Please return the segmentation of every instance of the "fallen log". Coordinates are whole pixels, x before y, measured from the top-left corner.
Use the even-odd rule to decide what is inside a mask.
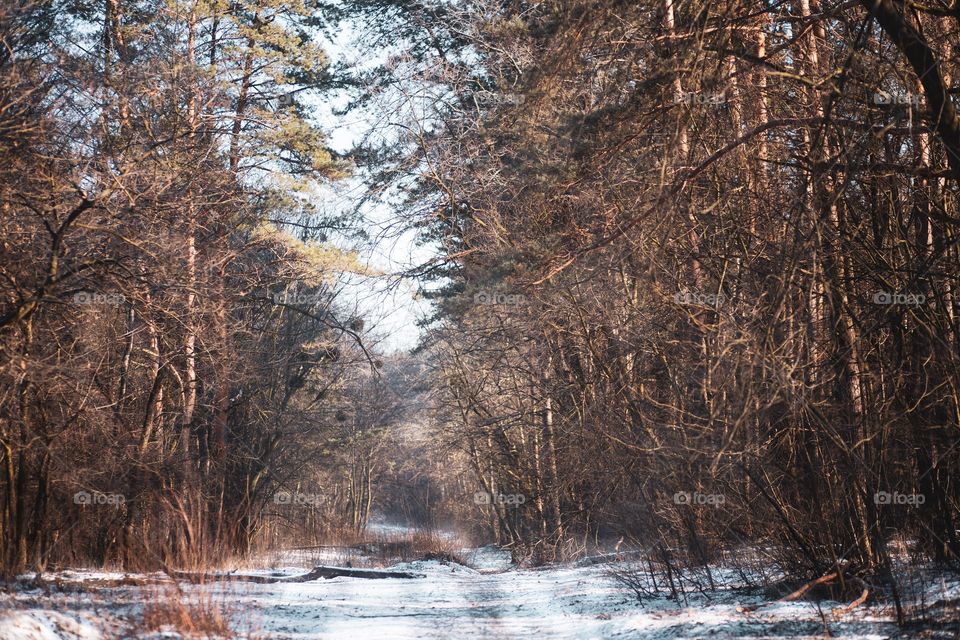
[[[373,579],[385,579],[390,578],[409,579],[424,578],[423,574],[399,571],[382,571],[378,570],[326,567],[319,566],[313,569],[310,573],[305,576],[313,576],[300,582],[321,578],[328,579],[338,577],[349,577]]]
[[[177,571],[167,571],[168,575],[177,580],[182,580],[197,584],[211,582],[225,581],[248,582],[262,584],[285,583],[299,583],[312,581],[320,579],[330,579],[338,577],[346,577],[368,579],[413,579],[426,577],[422,574],[399,571],[389,571],[319,566],[305,574],[294,576],[271,576],[228,573],[224,574]]]

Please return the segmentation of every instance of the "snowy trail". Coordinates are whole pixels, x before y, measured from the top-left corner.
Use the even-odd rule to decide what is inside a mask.
[[[603,567],[557,567],[538,570],[512,570],[495,573],[481,573],[460,565],[417,561],[400,567],[422,573],[427,577],[414,580],[362,580],[343,578],[300,584],[258,585],[241,597],[243,610],[249,612],[251,627],[270,637],[297,640],[308,638],[516,638],[574,639],[601,638],[823,638],[825,625],[815,605],[808,603],[770,604],[759,613],[748,615],[736,611],[737,605],[759,603],[756,597],[727,597],[680,606],[673,602],[657,601],[640,606],[611,580]],[[896,633],[887,616],[876,611],[829,624],[832,635],[853,638],[888,638]]]
[[[289,640],[322,639],[418,639],[461,638],[577,640],[599,638],[650,638],[656,640],[687,638],[753,638],[804,639],[825,637],[825,620],[833,637],[878,639],[897,636],[888,611],[874,607],[862,609],[838,622],[829,618],[832,603],[823,603],[824,619],[814,604],[806,602],[764,602],[761,597],[730,589],[709,596],[693,596],[684,606],[668,600],[637,601],[612,579],[603,565],[564,565],[538,569],[477,570],[455,563],[420,561],[395,566],[425,576],[417,579],[364,579],[341,577],[301,583],[220,583],[182,586],[187,594],[226,604],[235,628],[250,637]],[[116,631],[141,608],[151,592],[140,586],[120,586],[64,597],[63,606],[53,606],[39,594],[20,593],[19,615],[25,626],[55,609],[93,625],[108,611]],[[62,623],[48,635],[4,633],[4,620],[0,619],[0,640],[99,638],[117,637],[115,632],[90,628],[88,633],[68,633]],[[63,572],[59,579],[92,588],[98,580],[122,578],[123,574]],[[278,576],[303,574],[304,566],[291,565],[280,568],[249,570],[241,573]],[[736,610],[738,605],[764,605],[752,614]],[[724,584],[735,585],[736,579],[719,571],[716,575]],[[170,632],[148,636],[152,639],[180,637]],[[492,566],[478,561],[475,566]]]
[[[277,585],[268,595],[260,586],[250,594],[257,617],[264,623],[261,629],[272,637],[301,638],[331,637],[436,638],[463,637],[504,638],[536,637],[541,638],[602,637],[601,627],[608,624],[603,611],[609,608],[611,596],[619,605],[628,605],[627,599],[610,584],[595,584],[572,571],[511,571],[493,574],[482,574],[461,566],[430,563],[414,563],[411,568],[428,574],[425,579],[369,581],[342,578],[314,583]]]

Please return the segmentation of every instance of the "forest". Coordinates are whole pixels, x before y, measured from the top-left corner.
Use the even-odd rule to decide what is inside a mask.
[[[26,580],[80,568],[132,574],[204,575],[292,549],[347,548],[395,560],[469,563],[465,548],[504,552],[513,571],[611,561],[587,583],[609,582],[639,602],[725,590],[734,574],[751,587],[777,585],[792,603],[817,592],[846,614],[883,610],[886,637],[951,637],[960,631],[960,33],[960,3],[946,0],[5,0],[0,10],[0,570],[7,595]],[[917,603],[918,582],[953,584],[934,611]],[[613,628],[583,627],[581,634],[528,637],[613,637]],[[294,636],[274,629],[264,637],[343,637],[334,630]],[[387,244],[413,258],[382,259]],[[399,306],[404,327],[383,319]],[[407,637],[371,627],[370,637]],[[736,627],[722,637],[755,637]],[[496,637],[525,637],[525,626]]]

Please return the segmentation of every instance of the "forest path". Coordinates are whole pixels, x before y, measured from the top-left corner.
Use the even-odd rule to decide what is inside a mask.
[[[683,606],[666,599],[645,600],[642,605],[611,577],[604,564],[553,566],[539,569],[489,568],[498,564],[474,555],[479,570],[451,562],[423,561],[398,564],[395,569],[423,574],[424,578],[375,580],[340,578],[303,583],[285,583],[228,587],[239,611],[244,612],[245,625],[257,635],[294,640],[310,638],[524,638],[567,639],[608,638],[653,638],[659,640],[679,638],[824,638],[824,621],[815,604],[807,602],[765,602],[760,595],[729,588],[707,597],[695,593]],[[822,603],[831,635],[848,638],[888,638],[896,632],[885,611],[861,610],[839,622],[830,620],[829,610],[838,603]],[[736,586],[734,574],[717,571],[715,577],[722,583]],[[763,604],[752,615],[737,611],[738,606]],[[274,573],[289,573],[297,570],[283,569]]]
[[[821,602],[823,617],[814,603],[765,601],[757,590],[740,590],[735,571],[714,570],[716,582],[728,586],[708,595],[693,592],[683,604],[662,598],[646,599],[641,603],[609,574],[610,565],[584,563],[556,565],[538,569],[520,569],[507,564],[500,552],[488,548],[462,554],[474,568],[453,562],[421,561],[402,563],[391,568],[423,575],[413,579],[370,579],[342,577],[301,582],[258,583],[233,581],[204,584],[180,583],[182,601],[191,606],[214,606],[225,611],[238,637],[296,640],[327,638],[355,639],[524,638],[551,639],[648,638],[659,640],[686,638],[748,638],[809,639],[825,637],[825,620],[833,637],[881,639],[897,634],[887,611],[866,606],[837,621],[830,619],[830,609],[840,603]],[[142,618],[145,605],[166,592],[157,583],[131,584],[152,577],[88,571],[66,571],[46,577],[60,581],[60,596],[25,590],[19,592],[13,618],[0,619],[0,640],[106,638],[122,636],[130,621]],[[288,563],[270,561],[270,568],[243,570],[239,574],[278,577],[302,576],[311,567],[290,554]],[[157,640],[181,637],[171,629],[149,634],[138,632],[136,637]],[[84,625],[88,633],[69,633],[65,630],[74,622]],[[27,631],[38,623],[50,630],[48,634]],[[742,613],[741,605],[760,605],[755,612]]]

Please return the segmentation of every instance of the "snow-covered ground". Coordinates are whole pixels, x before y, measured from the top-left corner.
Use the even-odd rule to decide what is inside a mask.
[[[645,599],[642,604],[611,577],[609,565],[583,563],[536,569],[516,569],[502,552],[487,548],[463,553],[464,559],[475,568],[437,561],[419,561],[395,565],[395,569],[422,574],[422,578],[376,580],[340,577],[301,583],[216,583],[199,586],[180,584],[185,601],[221,604],[242,637],[302,639],[311,638],[375,639],[380,638],[649,638],[662,640],[677,638],[888,638],[898,634],[889,609],[873,606],[860,608],[838,620],[831,618],[832,603],[765,601],[759,593],[736,588],[735,573],[718,571],[714,575],[728,587],[708,596],[692,593],[683,605],[667,599]],[[57,585],[46,589],[25,587],[0,599],[0,640],[23,639],[145,637],[131,630],[131,623],[151,600],[174,588],[170,581],[156,583],[157,576],[131,576],[116,573],[73,571],[46,576]],[[293,554],[293,564],[242,571],[248,575],[296,576],[311,566]],[[150,637],[180,637],[171,631]],[[128,584],[149,579],[148,584]]]

